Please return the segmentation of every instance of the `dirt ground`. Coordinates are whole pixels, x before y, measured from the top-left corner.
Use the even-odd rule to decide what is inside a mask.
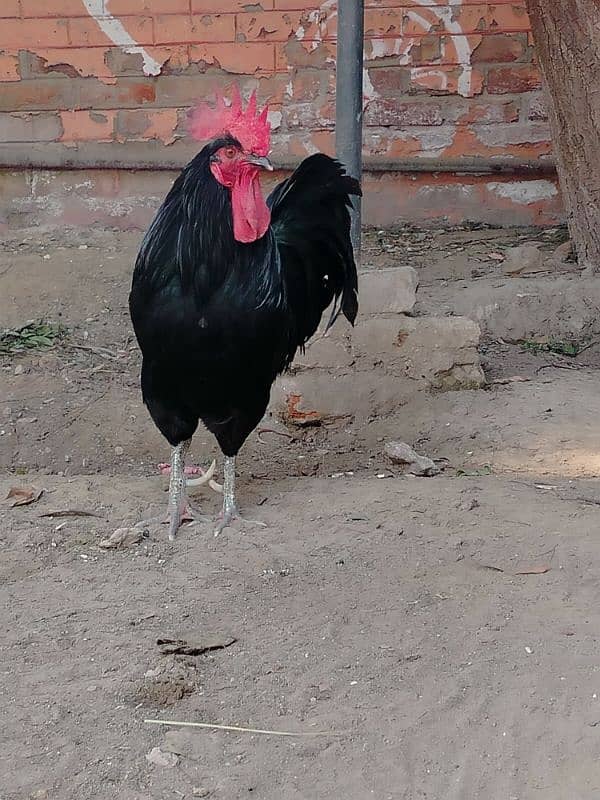
[[[273,800],[593,800],[600,797],[600,589],[600,430],[599,355],[592,321],[581,354],[571,358],[485,335],[481,345],[487,389],[421,396],[386,420],[288,431],[275,419],[267,424],[279,433],[253,434],[239,462],[241,509],[269,526],[228,529],[216,540],[204,524],[184,527],[173,544],[157,529],[128,549],[104,550],[98,544],[119,526],[162,511],[167,497],[155,465],[169,454],[141,404],[138,389],[139,360],[125,305],[138,235],[98,231],[14,232],[0,246],[0,327],[14,327],[41,317],[67,326],[70,335],[50,350],[0,356],[0,499],[15,485],[44,489],[38,501],[18,508],[0,500],[1,800],[172,800],[197,797]],[[367,265],[413,264],[421,274],[420,305],[450,312],[472,281],[492,287],[517,279],[533,294],[541,277],[507,278],[495,253],[533,238],[551,250],[564,239],[564,231],[408,230],[396,234],[369,232],[364,252]],[[440,477],[420,478],[400,475],[382,453],[389,438],[405,440],[446,467]],[[299,734],[294,736],[155,726],[145,719],[206,722]],[[199,432],[193,446],[194,459],[206,465],[218,453],[209,437]],[[218,495],[202,489],[192,499],[207,514],[217,514]],[[200,654],[164,654],[163,639],[183,640]],[[561,280],[581,281],[575,266],[564,265]]]

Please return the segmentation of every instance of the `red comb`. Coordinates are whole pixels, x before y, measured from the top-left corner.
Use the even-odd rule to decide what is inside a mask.
[[[257,109],[256,90],[252,93],[245,112],[242,106],[242,100],[238,86],[234,85],[231,105],[227,106],[221,93],[217,93],[216,103],[214,109],[203,102],[192,111],[189,129],[193,138],[202,141],[207,141],[227,133],[238,140],[246,152],[266,157],[270,148],[270,124],[267,119],[268,107],[266,107],[258,114]]]

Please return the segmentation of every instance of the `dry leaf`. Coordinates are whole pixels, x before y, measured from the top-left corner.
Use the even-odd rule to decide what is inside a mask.
[[[144,537],[144,530],[137,528],[129,528],[123,527],[115,530],[108,539],[104,539],[100,541],[99,546],[104,549],[110,549],[127,548],[141,541]]]
[[[539,566],[534,566],[529,568],[525,568],[516,572],[515,571],[515,575],[536,575],[543,574],[547,573],[551,569],[550,565],[541,565]]]
[[[9,506],[14,507],[28,505],[39,500],[43,492],[43,489],[39,489],[33,486],[29,486],[27,487],[12,487],[9,491],[6,499],[11,501]]]

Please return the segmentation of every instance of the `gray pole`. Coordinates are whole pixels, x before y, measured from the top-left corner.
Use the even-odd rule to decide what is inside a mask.
[[[350,174],[360,180],[362,175],[362,128],[363,106],[363,49],[364,27],[364,0],[338,0],[336,87],[336,156],[345,166]],[[355,198],[351,232],[356,261],[360,264],[361,228],[361,205],[360,198]]]

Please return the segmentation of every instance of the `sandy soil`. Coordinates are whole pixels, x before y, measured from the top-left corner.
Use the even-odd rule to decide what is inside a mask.
[[[0,320],[10,327],[41,316],[62,321],[72,330],[65,343],[48,351],[0,358],[0,499],[15,485],[45,489],[37,503],[15,509],[0,501],[2,689],[0,763],[2,800],[160,800],[199,797],[274,800],[420,800],[592,800],[600,795],[600,673],[597,654],[599,611],[600,402],[595,348],[575,359],[533,354],[502,342],[484,341],[483,356],[490,380],[518,377],[526,380],[492,383],[487,390],[423,396],[394,416],[358,429],[351,425],[252,438],[240,460],[240,500],[245,511],[269,525],[228,530],[215,540],[204,524],[184,528],[173,545],[160,530],[125,550],[103,550],[98,543],[120,525],[161,511],[167,497],[155,467],[168,453],[141,406],[137,385],[138,358],[124,307],[132,258],[139,236],[94,232],[59,235],[17,233],[5,242],[0,257]],[[420,268],[429,305],[437,282],[444,282],[444,300],[476,271],[495,270],[484,254],[531,236],[532,232],[411,232],[400,237],[370,235],[366,253],[375,267],[399,256]],[[399,475],[381,454],[385,440],[402,438],[448,466],[440,477],[423,479]],[[201,721],[307,734],[295,737],[152,726],[144,719]],[[156,642],[180,638],[199,648],[214,647],[199,655],[164,655]],[[197,435],[193,455],[207,463],[217,452],[208,437]],[[193,499],[207,514],[217,513],[218,496],[201,490]],[[46,516],[69,510],[93,516]],[[155,747],[162,765],[147,761]],[[551,247],[563,233],[546,234]]]

